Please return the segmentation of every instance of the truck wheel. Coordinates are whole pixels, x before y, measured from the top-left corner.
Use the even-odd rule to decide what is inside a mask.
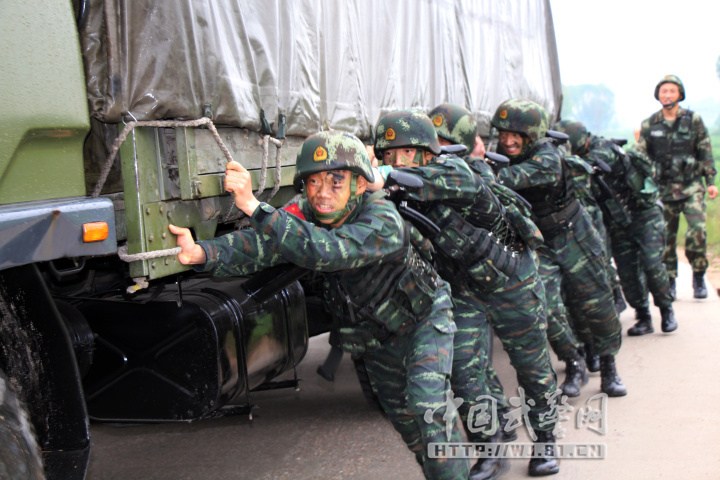
[[[369,405],[373,410],[384,411],[372,387],[365,364],[363,357],[357,357],[353,356],[352,358],[354,363],[357,376],[364,395]]]
[[[36,441],[32,425],[29,421],[27,413],[22,403],[17,397],[4,373],[0,370],[0,478],[28,480],[41,480],[45,478],[40,449]]]

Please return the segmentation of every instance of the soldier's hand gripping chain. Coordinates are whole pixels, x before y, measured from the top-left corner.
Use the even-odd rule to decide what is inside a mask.
[[[233,194],[235,201],[237,208],[250,216],[261,203],[254,197],[252,190],[252,180],[250,174],[242,165],[235,161],[227,162],[226,169],[226,175],[224,181],[225,190]]]

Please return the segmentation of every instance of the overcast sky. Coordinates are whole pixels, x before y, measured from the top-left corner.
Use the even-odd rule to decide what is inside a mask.
[[[550,0],[556,35],[562,81],[563,85],[604,84],[615,92],[617,117],[621,125],[634,127],[661,106],[653,97],[655,84],[666,74],[677,74],[686,86],[687,98],[681,105],[696,110],[709,99],[720,103],[720,83],[716,71],[716,62],[720,53],[720,2],[716,0],[608,0],[601,1]],[[714,124],[716,118],[704,118],[706,124]]]

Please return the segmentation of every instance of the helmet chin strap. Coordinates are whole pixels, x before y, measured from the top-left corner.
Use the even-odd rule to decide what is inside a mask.
[[[662,108],[664,109],[668,109],[669,110],[675,107],[679,102],[679,100],[677,100],[669,104],[662,104]]]
[[[362,196],[356,193],[357,189],[357,174],[353,174],[351,180],[351,195],[345,207],[341,210],[326,213],[324,212],[317,212],[313,207],[313,212],[317,219],[322,221],[329,220],[335,223],[341,220],[346,215],[352,211],[359,202]],[[303,196],[307,199],[307,193],[305,189]]]

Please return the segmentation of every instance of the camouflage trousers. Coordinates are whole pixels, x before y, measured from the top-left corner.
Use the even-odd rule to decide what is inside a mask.
[[[636,309],[645,309],[649,307],[648,292],[652,293],[654,302],[657,307],[666,307],[671,305],[673,301],[670,289],[666,267],[662,261],[662,257],[665,246],[665,226],[660,205],[654,205],[648,209],[632,212],[633,222],[629,227],[620,227],[612,224],[609,229],[613,247],[613,252],[624,294],[630,306]]]
[[[679,226],[680,214],[684,215],[688,226],[685,236],[685,253],[688,261],[691,265],[693,272],[704,273],[708,267],[708,262],[706,254],[706,215],[705,190],[692,195],[687,199],[679,201],[668,201],[664,203],[663,216],[666,224],[667,242],[663,257],[663,261],[666,265],[668,276],[672,278],[677,278],[677,265],[678,259],[676,249],[677,234]]]
[[[495,333],[501,341],[515,371],[519,387],[523,388],[525,397],[521,404],[529,406],[528,417],[533,430],[548,430],[554,428],[552,424],[540,425],[549,412],[548,400],[557,389],[557,380],[547,344],[547,324],[545,310],[545,291],[539,276],[534,252],[526,249],[520,256],[521,262],[517,272],[508,281],[504,287],[494,292],[482,294],[483,308]],[[510,407],[496,373],[490,364],[488,371],[488,381],[491,392],[500,407]]]
[[[545,288],[548,326],[548,340],[557,356],[562,359],[568,358],[580,346],[568,321],[568,312],[572,318],[587,325],[592,335],[596,350],[599,355],[614,355],[618,352],[621,342],[621,325],[614,307],[614,299],[607,279],[603,242],[593,225],[588,213],[581,206],[581,211],[570,228],[564,228],[552,235],[546,236],[545,242],[537,251],[540,258],[539,272]],[[563,287],[566,301],[562,300]]]
[[[603,253],[603,259],[605,264],[606,274],[610,287],[613,292],[617,289],[621,288],[621,285],[618,273],[611,260],[612,256],[612,244],[610,239],[610,235],[605,226],[602,209],[596,204],[591,202],[583,203],[600,238],[602,239],[604,248]],[[573,329],[577,339],[584,343],[588,343],[593,341],[593,336],[588,324],[581,319],[571,317],[569,322]]]
[[[602,210],[596,204],[587,208],[587,210],[591,217],[593,223],[600,237],[603,241],[605,249],[604,259],[605,258],[607,278],[611,288],[613,291],[620,286],[620,281],[618,272],[612,262],[612,245],[610,235],[605,224]]]
[[[444,317],[440,323],[444,323],[450,311],[440,311],[419,322],[412,333],[405,335],[394,335],[384,342],[379,350],[363,354],[368,376],[380,403],[390,420],[420,464],[427,479],[466,479],[470,472],[468,459],[431,458],[427,455],[430,442],[461,442],[461,435],[454,409],[448,409],[448,396],[453,358],[454,334],[441,331],[435,327],[436,317]]]
[[[480,442],[486,441],[490,432],[498,426],[497,419],[494,413],[494,401],[491,396],[486,377],[489,366],[489,325],[484,310],[483,302],[475,291],[462,284],[453,283],[453,300],[455,304],[453,319],[457,327],[455,335],[451,381],[451,386],[455,397],[463,400],[457,408],[469,441]],[[490,422],[485,418],[485,414],[490,415]]]

